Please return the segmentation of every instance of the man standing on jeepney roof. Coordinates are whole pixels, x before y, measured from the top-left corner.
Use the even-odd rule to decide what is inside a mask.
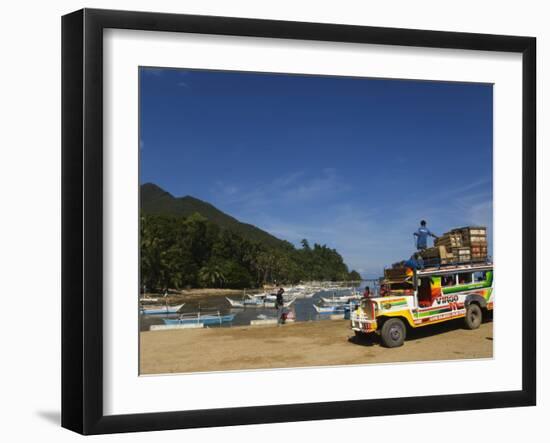
[[[421,226],[418,229],[413,235],[417,237],[416,244],[418,250],[423,250],[427,248],[427,240],[429,235],[434,238],[438,237],[432,233],[426,226],[426,221],[422,220],[420,223]]]

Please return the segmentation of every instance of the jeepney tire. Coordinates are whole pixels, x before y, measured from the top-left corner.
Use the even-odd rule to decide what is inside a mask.
[[[390,348],[402,346],[405,340],[406,336],[406,329],[405,325],[401,319],[397,318],[392,318],[385,321],[382,327],[380,335],[381,335],[381,341],[383,346]]]
[[[466,328],[471,330],[479,328],[482,322],[483,318],[482,311],[478,304],[472,303],[467,306],[465,317],[465,322]]]

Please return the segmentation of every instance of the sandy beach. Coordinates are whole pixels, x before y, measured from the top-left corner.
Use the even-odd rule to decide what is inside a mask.
[[[493,354],[493,333],[492,322],[484,323],[478,330],[464,330],[460,320],[418,329],[411,332],[403,347],[391,349],[383,348],[377,340],[357,340],[347,320],[333,320],[288,324],[283,326],[214,328],[204,329],[149,331],[140,333],[141,374],[153,374],[297,367],[440,360],[491,358]]]

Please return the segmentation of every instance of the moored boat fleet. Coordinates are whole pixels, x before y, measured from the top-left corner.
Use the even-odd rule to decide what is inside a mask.
[[[291,287],[283,287],[284,291],[284,307],[290,307],[297,299],[307,299],[311,298],[315,295],[324,292],[333,291],[333,293],[331,301],[335,303],[346,302],[350,299],[357,298],[356,287],[343,286],[338,283],[315,283],[317,284],[299,285]],[[225,297],[231,307],[238,308],[250,307],[252,308],[275,307],[276,297],[276,293],[268,291],[255,294],[244,293],[242,300],[237,300],[233,298]],[[351,291],[351,295],[340,296],[335,298],[334,291]],[[331,303],[327,297],[320,297],[327,304]]]
[[[231,325],[239,313],[249,309],[257,308],[261,314],[257,315],[255,319],[250,319],[250,313],[243,318],[249,318],[250,325],[256,325],[277,323],[277,317],[266,317],[261,309],[276,307],[276,288],[258,293],[248,293],[244,291],[242,298],[236,298],[224,297],[229,306],[225,308],[220,307],[213,311],[201,311],[200,306],[197,312],[182,312],[185,304],[158,306],[140,304],[140,314],[144,316],[161,317],[164,326],[152,326],[151,330],[205,327]],[[326,318],[332,318],[331,314],[348,315],[352,306],[360,301],[361,295],[356,288],[336,283],[319,283],[315,285],[310,284],[283,288],[284,292],[283,296],[285,317],[290,321],[296,320],[296,311],[293,306],[297,300],[301,300],[298,311],[302,319],[304,318],[303,309],[309,309],[317,314],[319,319]],[[310,302],[305,301],[314,297],[316,298]],[[308,314],[307,319],[315,318]]]

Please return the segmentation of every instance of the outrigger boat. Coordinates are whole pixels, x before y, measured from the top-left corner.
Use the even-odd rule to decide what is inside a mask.
[[[293,298],[299,299],[310,298],[320,291],[312,288],[308,290],[304,287],[294,287],[296,288],[285,289],[284,296],[290,299]],[[273,301],[276,300],[276,293],[268,292],[256,294],[246,294],[247,297],[253,299],[261,299]]]
[[[286,294],[295,298],[303,299],[306,298],[310,298],[312,297],[320,291],[314,290],[305,291],[307,290],[302,290],[298,292],[297,291],[291,292],[289,292]]]
[[[262,300],[266,302],[275,302],[277,297],[276,298],[276,294],[270,293],[262,293],[258,294],[246,294],[246,298],[247,297],[252,300]],[[299,292],[293,291],[295,292],[285,292],[284,297],[287,300],[302,298],[308,298],[312,297],[315,293],[313,292],[311,293]]]
[[[316,305],[314,304],[312,305],[319,314],[325,314],[344,313],[350,310],[350,308],[349,304],[344,305],[322,306]]]
[[[166,325],[199,324],[208,325],[214,325],[218,324],[229,323],[233,321],[235,314],[230,314],[222,315],[218,312],[214,314],[201,314],[200,312],[195,314],[186,314],[182,315],[178,318],[172,319],[164,318],[163,321]]]
[[[358,300],[361,298],[361,295],[357,293],[352,293],[354,294],[341,296],[324,297],[320,297],[321,300],[326,304],[345,304],[351,302],[349,301]]]
[[[271,307],[275,307],[275,300],[271,301],[271,300],[267,301],[264,299],[258,298],[252,299],[248,298],[241,301],[234,300],[226,297],[231,306],[235,308],[258,308]],[[288,307],[292,305],[297,298],[292,299],[284,302],[284,307]]]
[[[247,297],[252,300],[276,300],[276,294],[266,293],[262,293],[258,294],[246,294],[246,298]]]
[[[289,307],[295,302],[296,298],[295,296],[294,298],[290,299],[291,300],[284,301],[283,307],[287,308],[288,307]],[[271,302],[265,302],[264,306],[267,307],[275,307],[275,301]]]
[[[298,288],[291,288],[289,289],[285,289],[284,296],[289,299],[296,298],[306,298],[311,296],[315,293],[306,293],[304,289]],[[259,299],[264,300],[275,301],[277,296],[276,293],[270,292],[265,292],[257,294],[246,294],[247,297],[251,299]]]
[[[345,313],[346,313],[355,308],[360,302],[360,300],[355,299],[351,299],[345,303],[331,303],[323,305],[322,306],[313,304],[314,309],[320,314]]]
[[[244,299],[244,298],[240,301],[235,300],[231,299],[228,297],[226,297],[227,301],[229,302],[231,306],[236,308],[253,307],[262,307],[266,304],[265,303],[262,299]]]
[[[155,315],[170,314],[174,314],[178,312],[184,305],[184,303],[179,305],[173,306],[169,306],[167,305],[162,307],[158,307],[150,308],[146,309],[142,307],[140,309],[140,313],[144,315]]]

